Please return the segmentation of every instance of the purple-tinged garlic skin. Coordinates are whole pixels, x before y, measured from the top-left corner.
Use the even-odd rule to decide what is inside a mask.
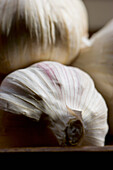
[[[107,133],[108,129],[107,120],[107,107],[105,102],[103,98],[95,88],[93,81],[88,74],[84,72],[77,68],[66,66],[56,62],[44,61],[46,62],[40,62],[29,67],[25,69],[21,69],[14,72],[8,75],[3,81],[0,88],[0,109],[17,114],[21,114],[39,121],[42,115],[46,115],[49,122],[48,126],[53,132],[60,145],[78,145],[80,146],[87,145],[104,146],[105,141],[105,137]]]

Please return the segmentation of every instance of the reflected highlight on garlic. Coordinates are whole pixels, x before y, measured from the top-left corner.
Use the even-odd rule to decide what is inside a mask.
[[[40,62],[29,67],[25,69],[21,69],[14,72],[8,75],[3,81],[0,88],[0,109],[13,113],[18,114],[22,114],[26,116],[34,119],[40,121],[41,116],[45,115],[44,116],[47,121],[48,119],[48,126],[51,130],[55,136],[60,146],[61,145],[80,145],[78,146],[88,145],[103,146],[105,141],[105,137],[107,133],[108,129],[107,120],[107,109],[106,104],[103,98],[99,92],[95,88],[93,81],[88,74],[80,70],[80,69],[62,65],[62,64],[55,62],[44,62]]]

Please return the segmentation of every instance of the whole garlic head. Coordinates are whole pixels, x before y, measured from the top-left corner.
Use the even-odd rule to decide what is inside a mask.
[[[79,52],[82,45],[82,39],[87,38],[88,30],[88,24],[87,13],[86,9],[82,0],[22,0],[1,0],[0,3],[0,73],[8,73],[19,68],[22,68],[37,62],[39,61],[48,60],[56,61],[60,62],[64,64],[69,64],[76,57]]]
[[[92,36],[90,40],[88,40],[89,43],[87,44],[85,48],[81,50],[80,54],[77,58],[72,65],[81,69],[87,72],[93,79],[95,83],[97,89],[103,96],[106,102],[108,107],[108,111],[109,133],[113,135],[113,19],[107,23],[104,27]]]
[[[89,75],[77,68],[66,66],[56,62],[48,62],[40,62],[29,67],[25,69],[21,69],[14,72],[8,75],[3,81],[0,88],[0,109],[17,114],[22,114],[26,116],[34,119],[38,121],[40,120],[41,116],[45,115],[45,119],[50,120],[48,125],[56,137],[60,145],[90,145],[103,146],[105,141],[105,137],[107,133],[108,129],[107,120],[107,109],[106,104],[102,96],[98,92],[95,88],[94,84],[92,80]]]

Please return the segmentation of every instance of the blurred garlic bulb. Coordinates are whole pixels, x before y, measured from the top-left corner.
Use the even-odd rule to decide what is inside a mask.
[[[48,62],[40,62],[25,69],[21,69],[10,74],[4,79],[1,85],[0,90],[0,109],[11,112],[17,114],[22,114],[26,116],[37,120],[38,121],[40,120],[41,116],[45,115],[45,117],[49,122],[49,128],[51,129],[59,143],[59,145],[90,145],[103,146],[105,141],[105,137],[108,130],[107,119],[107,108],[104,100],[95,88],[92,79],[84,72],[76,68],[65,66],[59,63],[55,62]]]
[[[109,133],[113,134],[113,18],[107,25],[95,34],[92,37],[88,42],[85,48],[83,49],[78,57],[73,64],[73,66],[80,67],[78,68],[82,69],[88,73],[93,79],[95,83],[97,89],[103,96],[106,101],[107,105],[108,105],[109,115],[108,119],[110,128],[109,129]]]
[[[39,61],[47,60],[51,60],[60,62],[64,64],[69,64],[76,57],[79,52],[82,45],[82,42],[85,37],[87,37],[88,28],[87,13],[86,9],[82,0],[23,0],[1,0],[0,3],[0,73],[8,73],[16,69],[25,67]]]

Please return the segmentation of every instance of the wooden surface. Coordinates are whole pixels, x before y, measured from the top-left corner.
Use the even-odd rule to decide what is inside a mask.
[[[89,146],[87,147],[35,147],[17,148],[19,147],[15,148],[8,148],[0,149],[0,153],[22,153],[27,152],[25,153],[30,152],[30,153],[41,152],[113,152],[113,146],[96,147]]]

